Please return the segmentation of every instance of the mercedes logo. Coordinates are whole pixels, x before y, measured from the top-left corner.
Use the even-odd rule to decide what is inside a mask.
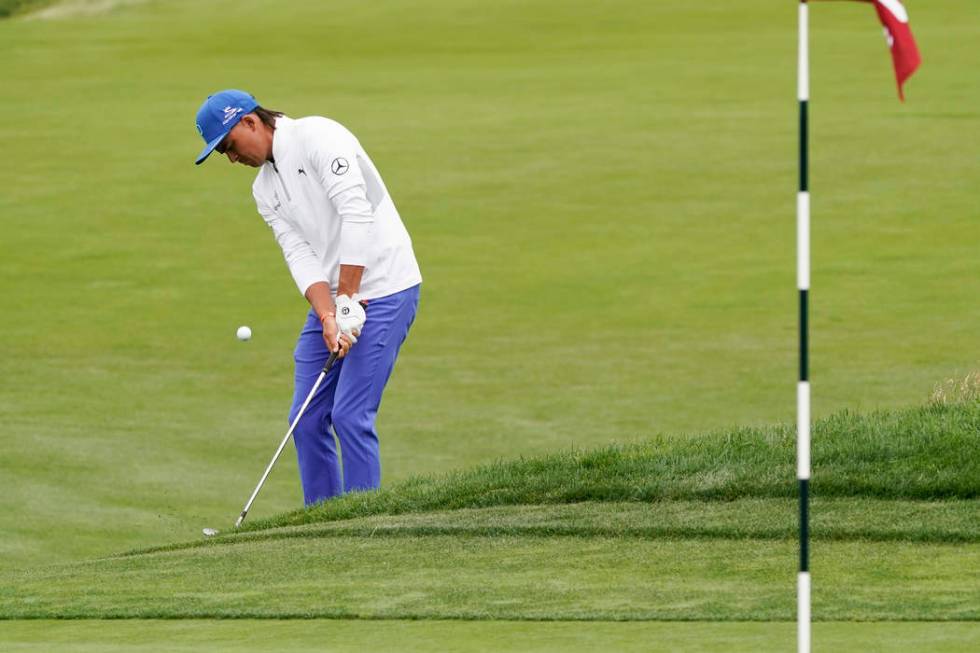
[[[347,160],[343,158],[337,158],[332,161],[331,167],[331,171],[336,175],[342,175],[346,173],[349,168],[349,164]]]

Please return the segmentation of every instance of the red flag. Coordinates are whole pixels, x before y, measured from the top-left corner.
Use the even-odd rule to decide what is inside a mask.
[[[898,87],[899,97],[904,101],[902,85],[913,73],[921,63],[921,58],[909,26],[907,11],[900,0],[866,0],[874,3],[879,18],[884,28],[886,38],[892,55]]]

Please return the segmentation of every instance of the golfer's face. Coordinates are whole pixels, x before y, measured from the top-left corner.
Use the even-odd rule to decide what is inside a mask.
[[[219,153],[225,155],[231,163],[239,163],[252,167],[259,167],[264,163],[265,157],[263,146],[259,133],[251,123],[247,123],[243,120],[235,126],[215,149]]]

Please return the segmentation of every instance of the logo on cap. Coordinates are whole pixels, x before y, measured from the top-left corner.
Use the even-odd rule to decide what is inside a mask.
[[[242,111],[242,108],[236,107],[226,106],[223,111],[224,111],[224,115],[222,123],[223,125],[227,125],[236,115]]]
[[[200,135],[203,136],[203,129],[199,123],[195,123],[196,128]]]

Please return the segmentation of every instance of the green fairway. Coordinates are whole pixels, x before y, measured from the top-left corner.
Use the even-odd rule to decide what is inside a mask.
[[[236,85],[294,116],[323,112],[353,127],[382,170],[415,241],[425,278],[421,314],[387,392],[379,423],[386,482],[521,454],[792,419],[796,319],[793,216],[795,7],[755,0],[732,12],[720,5],[620,2],[601,7],[587,2],[381,2],[355,6],[291,1],[276,8],[247,0],[232,4],[175,1],[127,4],[95,16],[0,22],[0,72],[4,80],[0,212],[7,228],[0,244],[0,328],[5,344],[0,390],[1,564],[15,568],[181,539],[236,516],[283,431],[291,389],[291,351],[305,311],[268,230],[253,209],[249,172],[214,160],[202,169],[191,165],[200,145],[190,119],[205,93]],[[915,8],[915,29],[928,63],[909,85],[907,104],[897,103],[885,48],[871,10],[854,2],[813,8],[813,372],[814,412],[919,403],[935,383],[976,367],[975,324],[980,321],[977,205],[973,85],[962,83],[976,67],[977,6],[946,0]],[[287,456],[255,506],[256,518],[299,505],[293,457]],[[256,334],[247,345],[234,340],[234,330],[247,322]]]
[[[645,650],[772,650],[792,647],[792,624],[707,623],[719,620],[792,619],[796,568],[793,441],[797,332],[794,197],[796,186],[796,3],[559,0],[195,1],[44,2],[60,11],[0,18],[0,180],[0,340],[0,617],[264,615],[266,621],[0,622],[0,650],[235,650],[243,642],[275,642],[285,651],[334,649],[475,650]],[[980,4],[959,0],[907,1],[924,62],[899,103],[880,28],[866,3],[814,3],[811,8],[812,378],[814,429],[814,616],[818,619],[975,620],[946,624],[816,624],[821,650],[971,651],[977,648],[977,417],[972,403],[923,406],[936,384],[977,370],[980,279],[978,88]],[[326,114],[353,129],[378,165],[411,234],[424,277],[420,312],[385,395],[379,419],[384,489],[303,511],[291,445],[254,506],[246,533],[201,544],[201,527],[229,529],[287,426],[293,347],[307,308],[250,196],[252,173],[217,159],[193,166],[201,144],[191,118],[208,92],[240,87],[291,116]],[[285,623],[273,616],[325,616],[640,619],[706,619],[704,624],[333,621]],[[258,600],[248,582],[275,582],[269,605]],[[531,604],[520,588],[541,589],[545,604]],[[243,344],[233,334],[247,323],[255,337]],[[28,1],[0,0],[0,16]],[[426,598],[405,588],[426,583]],[[632,580],[637,600],[622,600]]]

